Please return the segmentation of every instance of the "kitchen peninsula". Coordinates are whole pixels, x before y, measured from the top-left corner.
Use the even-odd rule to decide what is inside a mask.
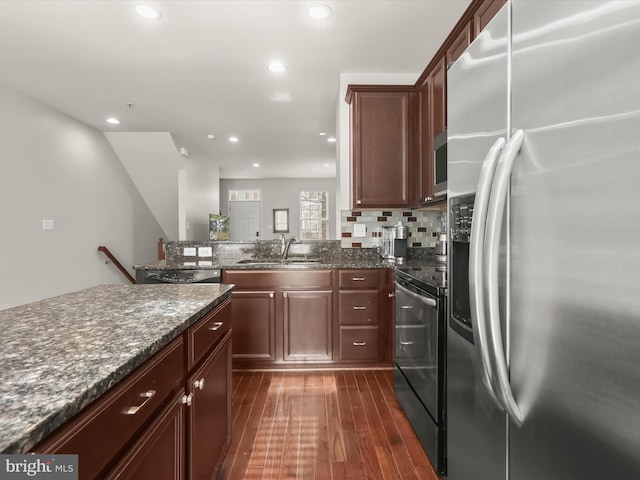
[[[204,467],[211,471],[220,467],[230,439],[230,410],[231,359],[230,342],[230,297],[233,285],[209,284],[205,285],[116,285],[100,286],[1,311],[0,384],[3,393],[0,402],[0,453],[78,453],[83,479],[90,468],[97,469],[88,476],[113,470],[136,471],[146,453],[145,443],[168,440],[183,463],[175,467],[172,456],[167,456],[172,468],[186,468],[193,472],[200,468],[198,445],[199,423],[216,422],[216,439],[207,439],[210,457],[212,443],[220,443],[221,458]],[[216,418],[206,408],[213,400],[218,413]],[[184,436],[190,437],[187,452],[177,451],[185,448]],[[198,394],[206,400],[198,405]]]

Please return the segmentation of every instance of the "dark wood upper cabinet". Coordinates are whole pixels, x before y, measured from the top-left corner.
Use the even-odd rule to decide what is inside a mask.
[[[351,182],[352,208],[406,208],[412,206],[414,198],[415,149],[412,143],[415,137],[415,122],[410,104],[415,94],[413,86],[350,85],[348,89],[346,100],[350,105],[351,152]]]
[[[486,26],[497,13],[507,0],[483,0],[474,3],[480,3],[474,8],[473,19],[473,38],[475,38]]]
[[[434,139],[447,128],[447,67],[460,57],[473,40],[503,6],[507,0],[473,0],[425,69],[414,86],[350,85],[347,91],[346,101],[350,104],[351,204],[352,208],[409,208],[425,206],[446,200],[446,195],[435,197],[433,164],[434,150]]]
[[[422,205],[441,200],[446,197],[434,197],[434,179],[433,162],[434,138],[446,129],[446,56],[441,56],[437,61],[431,63],[429,69],[422,78],[417,90],[419,99],[418,104],[419,125],[418,182],[418,203]]]
[[[473,27],[472,22],[468,21],[463,24],[461,29],[457,33],[453,32],[453,38],[446,51],[446,62],[447,68],[458,59],[470,44],[473,37]]]

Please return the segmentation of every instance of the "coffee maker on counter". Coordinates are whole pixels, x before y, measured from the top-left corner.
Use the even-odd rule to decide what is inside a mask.
[[[395,226],[386,226],[382,228],[382,235],[381,256],[386,260],[391,260],[397,263],[404,263],[407,255],[407,250],[408,228],[399,221]]]
[[[394,228],[395,232],[394,245],[394,255],[396,263],[403,263],[407,257],[408,228],[408,227],[404,225],[399,220],[397,224]]]

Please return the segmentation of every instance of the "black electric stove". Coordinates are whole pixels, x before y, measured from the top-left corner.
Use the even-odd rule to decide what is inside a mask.
[[[405,280],[415,285],[432,295],[440,297],[445,296],[447,292],[447,274],[446,267],[442,267],[434,265],[401,265],[396,266],[395,271],[397,277]]]
[[[394,385],[397,398],[430,460],[437,472],[442,475],[446,474],[445,410],[445,373],[446,325],[445,321],[447,278],[446,267],[442,268],[433,264],[411,263],[395,266],[395,354]]]

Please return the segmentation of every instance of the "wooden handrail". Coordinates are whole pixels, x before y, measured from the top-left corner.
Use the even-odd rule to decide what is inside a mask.
[[[105,254],[108,258],[121,272],[132,284],[136,284],[136,280],[123,266],[115,257],[109,250],[106,246],[98,246],[98,250]]]

